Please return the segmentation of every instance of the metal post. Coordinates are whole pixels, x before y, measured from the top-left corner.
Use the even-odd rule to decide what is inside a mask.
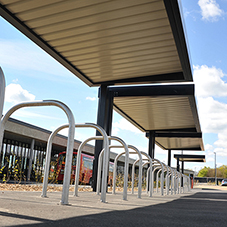
[[[179,157],[177,157],[177,171],[179,172],[180,167],[179,162]]]
[[[32,168],[32,164],[34,155],[34,151],[35,139],[32,139],[30,150],[30,151],[29,166],[27,176],[27,180],[30,181],[31,172]]]
[[[99,91],[99,100],[97,118],[97,125],[101,126],[106,132],[109,137],[111,134],[112,119],[113,105],[113,98],[108,92],[108,87],[105,85],[101,85]],[[92,187],[93,187],[93,191],[96,191],[97,185],[97,181],[98,163],[99,155],[101,151],[103,148],[103,141],[100,140],[96,140],[95,145],[95,151],[93,163],[93,171],[92,178],[93,182]],[[100,136],[100,132],[96,131],[96,136]]]
[[[171,166],[171,150],[168,150],[168,166],[172,167]]]
[[[181,169],[182,174],[184,174],[184,161],[182,161],[182,171]],[[181,187],[183,187],[183,176],[181,178]]]
[[[215,156],[215,186],[217,186],[217,177],[216,164],[216,152],[214,152]]]
[[[155,154],[155,131],[149,131],[149,144],[148,153],[151,158],[154,158]]]

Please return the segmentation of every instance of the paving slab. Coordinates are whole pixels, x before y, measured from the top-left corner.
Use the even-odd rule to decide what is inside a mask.
[[[122,200],[122,194],[118,193],[114,195],[107,193],[107,203],[100,202],[100,197],[92,192],[80,192],[78,197],[74,197],[72,192],[69,195],[69,205],[60,205],[61,192],[48,192],[48,198],[42,198],[40,192],[4,191],[0,191],[0,226],[92,226],[96,227],[103,226],[169,226],[227,226],[227,191],[215,189],[211,190],[194,189],[187,193],[174,195],[162,196],[155,194],[151,198],[144,194],[140,200],[136,195],[129,194],[127,201]]]

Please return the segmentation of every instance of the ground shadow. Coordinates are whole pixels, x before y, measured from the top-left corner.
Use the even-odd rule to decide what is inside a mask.
[[[192,195],[183,197],[181,198],[167,203],[149,206],[123,211],[113,211],[102,213],[62,219],[55,221],[46,220],[46,219],[33,218],[26,216],[19,215],[18,218],[24,218],[39,221],[39,224],[22,225],[25,226],[44,226],[42,227],[51,226],[72,226],[85,227],[89,226],[96,227],[109,226],[107,227],[124,226],[160,226],[177,227],[181,226],[188,227],[199,227],[203,226],[210,227],[227,226],[227,193],[210,191],[206,192],[202,191]],[[0,215],[5,216],[4,212],[1,212]],[[17,214],[12,214],[15,219]],[[6,215],[10,217],[10,214]]]

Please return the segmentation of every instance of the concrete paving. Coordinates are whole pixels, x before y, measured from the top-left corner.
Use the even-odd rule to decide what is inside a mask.
[[[75,197],[70,193],[69,201],[70,205],[59,205],[61,194],[60,192],[48,192],[48,198],[40,198],[41,192],[0,191],[0,226],[80,226],[90,226],[94,227],[109,226],[176,226],[192,227],[199,226],[212,226],[216,227],[223,226],[227,226],[227,191],[216,188],[203,188],[194,189],[188,193],[169,196],[161,196],[156,194],[151,198],[144,194],[140,200],[136,195],[129,194],[127,202],[122,200],[122,194],[118,193],[117,195],[107,194],[107,203],[101,203],[99,197],[95,193],[89,192],[80,192],[79,197]]]

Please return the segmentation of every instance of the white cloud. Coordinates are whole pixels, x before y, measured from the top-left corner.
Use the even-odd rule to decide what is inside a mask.
[[[227,157],[227,117],[227,103],[217,101],[213,97],[227,97],[227,84],[224,80],[226,76],[222,70],[215,67],[209,67],[205,65],[201,66],[194,66],[194,77],[196,92],[198,103],[198,109],[202,131],[204,133],[214,133],[218,135],[218,140],[212,145],[209,144],[205,145],[206,152],[207,158],[207,162],[209,162],[213,159],[214,151],[217,152],[217,156],[223,156]]]
[[[208,151],[212,151],[213,149],[213,145],[207,144],[205,146],[205,150]]]
[[[112,126],[113,130],[112,128],[112,132],[114,132],[113,135],[116,135],[119,130],[122,129],[120,130],[125,130],[130,131],[134,133],[141,133],[141,131],[133,125],[130,122],[123,118],[121,118],[118,122],[114,122]]]
[[[222,103],[215,100],[211,97],[207,97],[209,98],[198,98],[198,107],[200,119],[201,126],[204,133],[219,133],[225,131],[227,128],[227,117],[226,119],[227,113],[227,105],[226,103]]]
[[[227,75],[223,73],[221,69],[217,69],[216,67],[209,67],[205,65],[201,65],[203,66],[193,66],[194,70],[194,74],[193,78],[195,82],[196,96],[198,97],[202,97],[217,96],[215,97],[227,96],[227,83],[225,83],[222,79]]]
[[[35,100],[35,95],[32,94],[28,91],[22,88],[21,85],[17,84],[8,84],[10,85],[6,86],[5,99],[6,102],[9,102],[15,104],[25,101],[31,101]]]
[[[86,97],[86,100],[95,101],[96,101],[96,97]]]
[[[214,0],[199,0],[198,3],[201,9],[202,18],[203,20],[212,21],[217,21],[218,19],[218,17],[222,16],[224,13],[224,11],[220,9],[220,7],[216,1]]]
[[[212,162],[213,163],[214,162],[214,158],[210,157],[206,159],[206,162]]]
[[[220,147],[215,149],[214,148],[214,153],[215,151],[217,156],[227,157],[227,149],[225,148]]]

